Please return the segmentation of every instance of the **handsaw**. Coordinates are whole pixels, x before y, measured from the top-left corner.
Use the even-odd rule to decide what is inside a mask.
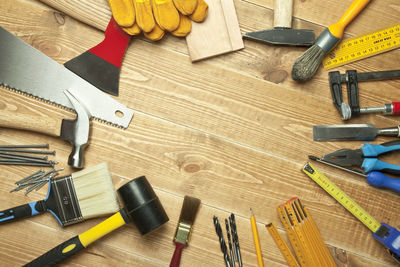
[[[127,128],[133,116],[133,111],[99,90],[95,87],[39,51],[21,40],[0,26],[0,84],[6,87],[49,102],[60,105],[70,109],[74,109],[64,93],[64,90],[69,89],[87,109],[91,116],[100,120],[123,128]]]

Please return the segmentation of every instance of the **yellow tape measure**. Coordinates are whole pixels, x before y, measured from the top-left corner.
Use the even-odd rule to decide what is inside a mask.
[[[315,182],[334,198],[344,207],[374,233],[378,230],[381,224],[362,208],[344,192],[325,176],[316,169],[308,162],[303,168],[303,172],[305,173]]]
[[[323,65],[326,70],[340,66],[375,55],[398,48],[400,45],[400,23],[390,26],[390,27],[347,40],[343,41],[326,56],[323,61]]]
[[[266,227],[273,239],[276,244],[290,267],[300,267],[300,266],[287,244],[283,239],[282,237],[273,223],[269,223],[271,224],[266,225]]]

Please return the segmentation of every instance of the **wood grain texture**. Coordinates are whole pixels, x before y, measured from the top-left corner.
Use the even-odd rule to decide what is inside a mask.
[[[170,221],[158,231],[142,237],[133,225],[126,225],[65,262],[63,266],[165,266],[169,264],[174,248],[172,241],[184,195],[191,195],[203,201],[194,226],[189,245],[183,252],[181,266],[225,266],[212,222],[212,215],[227,219],[231,211],[236,214],[242,255],[246,266],[257,266],[248,213],[250,207],[255,211],[265,266],[286,266],[286,262],[263,225],[272,221],[286,238],[275,207],[297,195],[308,208],[338,266],[397,266],[367,229],[300,171],[310,153],[318,156],[342,148],[359,148],[363,142],[334,142],[318,143],[312,141],[312,124],[343,124],[331,100],[326,71],[320,69],[313,80],[300,85],[290,79],[291,64],[305,49],[263,45],[246,40],[243,50],[191,64],[185,41],[169,35],[160,42],[154,43],[141,37],[135,38],[127,51],[121,70],[120,95],[117,100],[135,110],[135,116],[130,127],[126,131],[93,121],[89,145],[85,154],[86,165],[90,166],[106,161],[109,165],[115,189],[137,176],[146,175],[166,209]],[[63,13],[37,1],[27,0],[0,0],[0,25],[62,64],[103,40],[103,33]],[[101,218],[61,228],[51,214],[44,214],[0,227],[0,266],[19,266],[33,259],[61,242],[94,226]],[[398,207],[400,197],[392,192],[369,187],[362,178],[325,166],[316,166],[379,221],[384,221],[400,229]],[[352,1],[311,1],[294,1],[293,28],[313,29],[318,33],[340,16],[328,8],[334,5],[338,11],[347,9]],[[395,23],[400,12],[396,0],[373,1],[368,7],[346,30],[346,37]],[[0,167],[0,210],[40,199],[46,195],[46,187],[25,197],[22,192],[9,193],[15,186],[15,181],[37,170],[31,167]],[[5,90],[0,90],[0,110],[17,110],[25,113],[61,119],[74,117],[73,113],[22,95]],[[57,138],[23,131],[0,128],[0,144],[21,144],[48,143],[58,154],[53,158],[65,169],[61,176],[72,171],[66,164],[72,146]],[[273,1],[236,1],[235,5],[242,32],[273,28]],[[360,83],[360,106],[374,106],[400,99],[400,80]],[[338,68],[342,72],[347,69],[362,71],[399,69],[400,50],[387,53]],[[372,123],[380,127],[388,127],[400,124],[399,116],[365,115],[354,119],[348,123]],[[99,12],[97,16],[88,16],[87,21],[109,21],[109,14],[104,18]],[[383,158],[392,162],[398,161],[399,155],[395,153]],[[392,139],[379,137],[372,143],[380,143]]]
[[[209,9],[207,17],[205,21],[201,23],[192,22],[192,30],[186,38],[189,54],[192,61],[197,61],[227,53],[236,51],[244,48],[244,46],[237,18],[236,11],[233,0],[206,0],[205,2],[209,5]]]

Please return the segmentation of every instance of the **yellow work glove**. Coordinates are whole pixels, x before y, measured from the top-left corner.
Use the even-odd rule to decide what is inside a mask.
[[[147,38],[151,40],[160,40],[164,35],[164,31],[169,31],[174,35],[179,37],[186,36],[191,30],[191,20],[197,22],[201,22],[206,18],[208,11],[208,5],[202,0],[108,0],[112,12],[115,20],[122,28],[126,32],[131,35],[137,35],[142,31]]]

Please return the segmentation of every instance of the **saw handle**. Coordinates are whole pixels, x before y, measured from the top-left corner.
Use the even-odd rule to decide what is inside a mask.
[[[274,27],[289,28],[291,28],[292,22],[293,2],[293,0],[274,0]]]
[[[2,110],[4,111],[0,111],[0,127],[13,129],[26,130],[45,134],[51,136],[60,136],[61,128],[61,121],[57,119],[51,117],[34,115],[25,114],[17,111],[6,111]]]

